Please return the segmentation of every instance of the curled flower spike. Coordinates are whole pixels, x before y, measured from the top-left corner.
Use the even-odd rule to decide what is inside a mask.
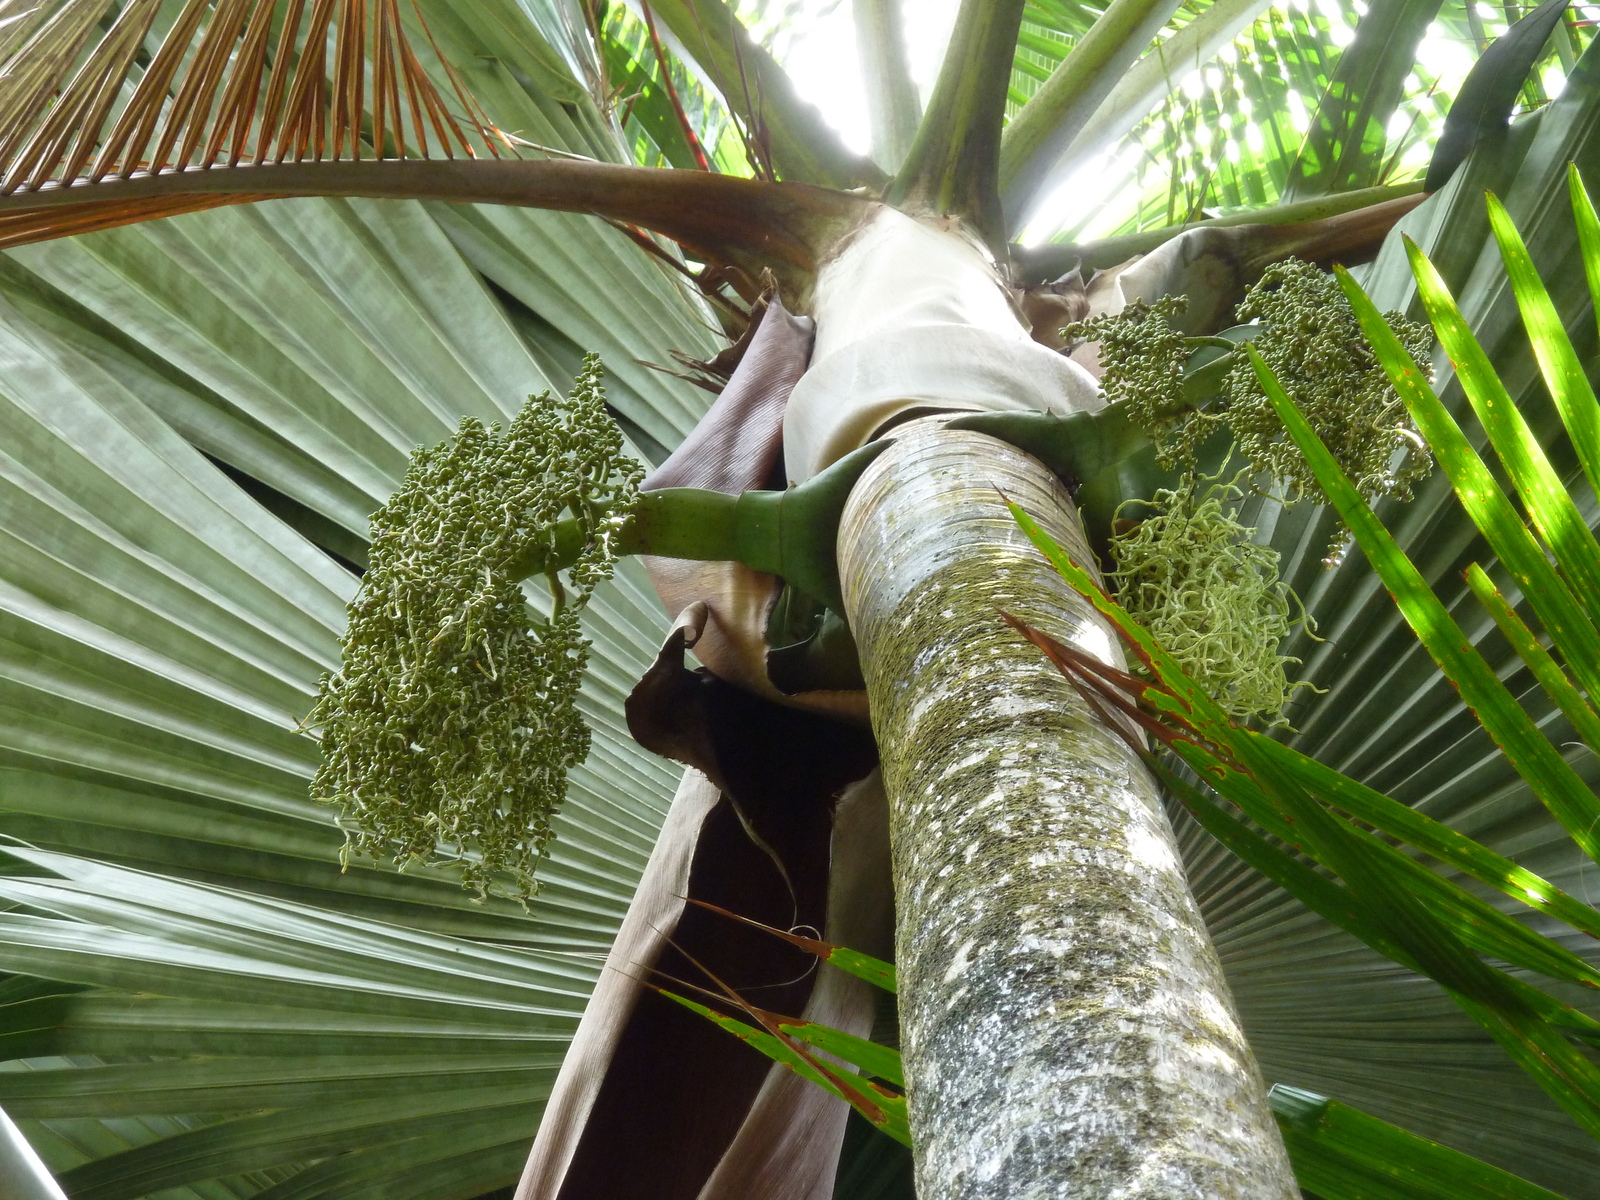
[[[485,897],[493,884],[524,901],[536,888],[533,871],[547,850],[569,770],[587,758],[590,734],[575,705],[589,651],[578,617],[594,588],[612,573],[618,536],[632,513],[643,468],[624,454],[621,431],[606,412],[598,359],[590,355],[567,398],[533,397],[505,431],[465,418],[452,440],[415,452],[402,486],[373,517],[370,565],[350,611],[340,672],[325,677],[307,725],[320,735],[324,760],[312,786],[314,798],[343,806],[344,857],[390,858],[402,865],[443,862],[458,864],[465,885]],[[551,573],[552,612],[541,620],[530,610],[516,565],[551,543],[555,524],[575,517],[584,539],[565,581]]]
[[[1287,670],[1301,661],[1278,652],[1294,621],[1290,615],[1298,602],[1278,574],[1278,551],[1250,540],[1254,530],[1241,525],[1229,511],[1244,493],[1236,482],[1211,482],[1202,493],[1193,475],[1187,475],[1176,489],[1160,489],[1153,501],[1133,501],[1155,510],[1131,529],[1112,538],[1111,547],[1117,568],[1111,575],[1120,604],[1168,650],[1188,674],[1230,714],[1242,720],[1256,718],[1270,725],[1284,723],[1283,710],[1300,684],[1289,685]]]

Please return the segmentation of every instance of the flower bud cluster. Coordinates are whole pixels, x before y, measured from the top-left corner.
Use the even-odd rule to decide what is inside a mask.
[[[589,732],[575,705],[589,651],[578,618],[594,587],[612,574],[619,534],[635,503],[642,468],[624,453],[622,433],[606,410],[599,361],[590,355],[567,398],[533,397],[505,430],[465,418],[452,440],[416,451],[400,488],[372,518],[370,565],[350,609],[341,670],[325,678],[308,724],[320,737],[324,760],[311,789],[317,799],[343,806],[344,855],[393,860],[402,865],[451,862],[481,898],[493,888],[525,900],[535,891],[534,869],[547,850],[569,771],[588,756]],[[551,572],[549,616],[535,616],[517,568],[553,545],[554,527],[563,518],[576,518],[585,538],[565,581]]]
[[[1222,423],[1254,475],[1270,477],[1280,498],[1291,502],[1322,495],[1310,465],[1286,431],[1243,351],[1227,351],[1228,339],[1188,339],[1172,322],[1185,309],[1182,298],[1169,298],[1078,323],[1063,335],[1098,340],[1106,399],[1122,408],[1155,442],[1160,465],[1185,472],[1178,486],[1141,503],[1152,513],[1111,540],[1119,599],[1234,716],[1278,723],[1291,693],[1286,670],[1299,661],[1277,653],[1290,628],[1292,594],[1279,580],[1277,551],[1254,542],[1233,516],[1244,494],[1237,479],[1198,491],[1196,449]],[[1412,485],[1431,470],[1431,458],[1336,280],[1312,264],[1290,259],[1270,266],[1236,309],[1239,321],[1259,324],[1259,330],[1235,330],[1235,336],[1252,335],[1251,343],[1364,498],[1410,499]],[[1196,348],[1209,344],[1235,357],[1206,397],[1186,385],[1185,371]],[[1415,360],[1428,370],[1433,336],[1428,328],[1392,312],[1384,317]],[[1337,556],[1346,537],[1341,530],[1330,553]]]
[[[1336,279],[1309,263],[1289,259],[1270,267],[1236,310],[1240,321],[1258,320],[1264,329],[1253,345],[1360,493],[1370,502],[1379,497],[1409,500],[1412,486],[1432,470],[1431,456],[1367,340]],[[1322,494],[1309,465],[1285,431],[1248,360],[1236,364],[1228,377],[1225,416],[1239,450],[1255,467],[1274,476],[1289,501]],[[1425,373],[1431,367],[1432,329],[1391,311],[1384,318]]]

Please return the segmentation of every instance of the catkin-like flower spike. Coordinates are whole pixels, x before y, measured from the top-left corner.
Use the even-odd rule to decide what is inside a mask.
[[[1132,500],[1123,509],[1130,515],[1140,506],[1150,514],[1110,542],[1117,569],[1111,574],[1120,604],[1164,646],[1207,693],[1238,720],[1257,719],[1270,726],[1285,723],[1283,711],[1296,689],[1310,685],[1288,683],[1288,669],[1301,661],[1278,653],[1295,620],[1291,615],[1298,602],[1279,576],[1279,552],[1250,540],[1255,531],[1238,523],[1231,511],[1244,493],[1237,481],[1197,480],[1189,473],[1175,489],[1160,489],[1152,501]]]
[[[307,725],[320,736],[324,760],[311,789],[315,798],[344,807],[345,854],[410,864],[452,862],[481,898],[493,887],[525,900],[535,891],[534,869],[547,850],[569,770],[587,758],[590,735],[575,705],[589,651],[578,618],[593,589],[612,574],[619,532],[630,518],[643,468],[623,453],[622,434],[605,409],[599,361],[590,355],[567,398],[533,397],[504,432],[468,417],[451,441],[416,451],[401,487],[372,518],[370,565],[350,611],[340,673],[326,677]],[[545,619],[533,617],[514,565],[548,545],[561,518],[576,517],[585,536],[578,560],[567,570],[564,601]]]

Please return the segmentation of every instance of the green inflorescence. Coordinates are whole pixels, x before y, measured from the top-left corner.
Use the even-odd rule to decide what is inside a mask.
[[[1244,494],[1237,481],[1202,480],[1204,491],[1190,474],[1174,489],[1160,489],[1152,501],[1131,501],[1152,508],[1153,514],[1111,540],[1117,596],[1124,608],[1159,641],[1219,704],[1239,719],[1258,719],[1270,725],[1284,723],[1282,713],[1294,690],[1307,684],[1288,684],[1287,668],[1301,661],[1277,652],[1295,621],[1290,616],[1297,601],[1279,578],[1277,550],[1250,540],[1255,531],[1238,523],[1230,511]]]
[[[1431,457],[1368,342],[1336,279],[1311,264],[1289,259],[1269,268],[1236,309],[1240,321],[1259,320],[1264,328],[1253,344],[1364,498],[1410,499],[1412,485],[1431,471]],[[1286,500],[1321,494],[1313,473],[1282,425],[1248,361],[1236,364],[1228,377],[1225,416],[1239,449],[1257,468],[1271,473],[1286,490]],[[1384,317],[1414,359],[1427,368],[1433,340],[1431,329],[1392,311]]]
[[[1336,279],[1312,264],[1292,259],[1270,266],[1236,309],[1240,322],[1258,321],[1261,330],[1252,342],[1309,423],[1368,501],[1384,496],[1408,500],[1412,485],[1431,470],[1431,459],[1402,402],[1373,353]],[[1065,337],[1098,339],[1105,370],[1101,384],[1109,402],[1120,405],[1156,443],[1159,462],[1170,468],[1192,461],[1195,448],[1222,421],[1230,428],[1236,448],[1258,469],[1275,477],[1289,502],[1320,492],[1309,466],[1283,428],[1244,354],[1238,350],[1218,396],[1203,409],[1185,395],[1183,369],[1194,350],[1206,344],[1230,345],[1221,339],[1189,338],[1173,326],[1172,318],[1183,311],[1183,298],[1170,298],[1151,304],[1135,303],[1116,314],[1099,316],[1063,329]],[[1427,369],[1432,341],[1431,329],[1391,312],[1385,318],[1414,358]]]
[[[1149,303],[1134,300],[1118,313],[1098,316],[1068,326],[1061,331],[1065,338],[1098,341],[1103,369],[1102,386],[1109,399],[1125,408],[1130,418],[1155,441],[1159,463],[1169,468],[1191,457],[1205,430],[1205,416],[1188,405],[1183,394],[1183,371],[1192,350],[1191,340],[1171,323],[1187,306],[1186,297],[1168,296]]]
[[[1270,267],[1237,308],[1238,320],[1257,324],[1217,338],[1189,338],[1173,324],[1185,306],[1180,298],[1130,306],[1118,314],[1093,318],[1062,330],[1064,336],[1099,341],[1105,394],[1153,440],[1160,465],[1184,472],[1178,485],[1142,502],[1152,515],[1112,540],[1120,600],[1230,712],[1277,723],[1292,692],[1286,669],[1299,661],[1276,653],[1291,624],[1292,593],[1279,581],[1277,552],[1249,541],[1250,533],[1229,514],[1243,494],[1238,483],[1196,480],[1196,448],[1222,423],[1255,473],[1270,475],[1285,503],[1321,494],[1313,472],[1279,420],[1235,338],[1248,337],[1340,465],[1369,501],[1381,496],[1408,500],[1413,484],[1432,468],[1425,446],[1367,341],[1336,279],[1311,264],[1291,259]],[[1392,312],[1384,317],[1414,358],[1426,368],[1433,339],[1428,328]],[[1211,361],[1196,373],[1197,351],[1207,346]],[[1338,555],[1346,537],[1341,530],[1329,554]]]
[[[607,413],[598,360],[590,355],[567,398],[533,397],[505,430],[465,418],[452,440],[416,451],[401,487],[373,517],[370,565],[350,610],[340,672],[326,677],[307,725],[320,733],[323,761],[312,788],[315,798],[344,806],[345,857],[391,858],[401,865],[454,862],[466,885],[485,897],[493,886],[525,900],[535,891],[534,870],[546,851],[569,771],[588,756],[589,732],[575,705],[588,653],[578,614],[597,585],[611,575],[622,530],[635,504],[642,467],[624,454],[621,431]],[[552,545],[554,525],[573,516],[586,537],[565,584],[552,572],[550,616],[533,617],[516,568]]]

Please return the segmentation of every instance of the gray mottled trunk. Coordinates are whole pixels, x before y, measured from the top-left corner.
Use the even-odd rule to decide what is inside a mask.
[[[1112,662],[1121,660],[1110,633],[1017,531],[996,489],[1024,504],[1085,566],[1092,562],[1065,491],[1039,463],[996,440],[918,420],[907,427],[854,491],[839,536],[847,611],[861,649],[891,809],[902,1021],[919,1194],[924,1200],[1201,1200],[1283,1200],[1299,1193],[1151,776],[1126,744],[1097,720],[1043,657],[1000,622],[1001,608]]]

